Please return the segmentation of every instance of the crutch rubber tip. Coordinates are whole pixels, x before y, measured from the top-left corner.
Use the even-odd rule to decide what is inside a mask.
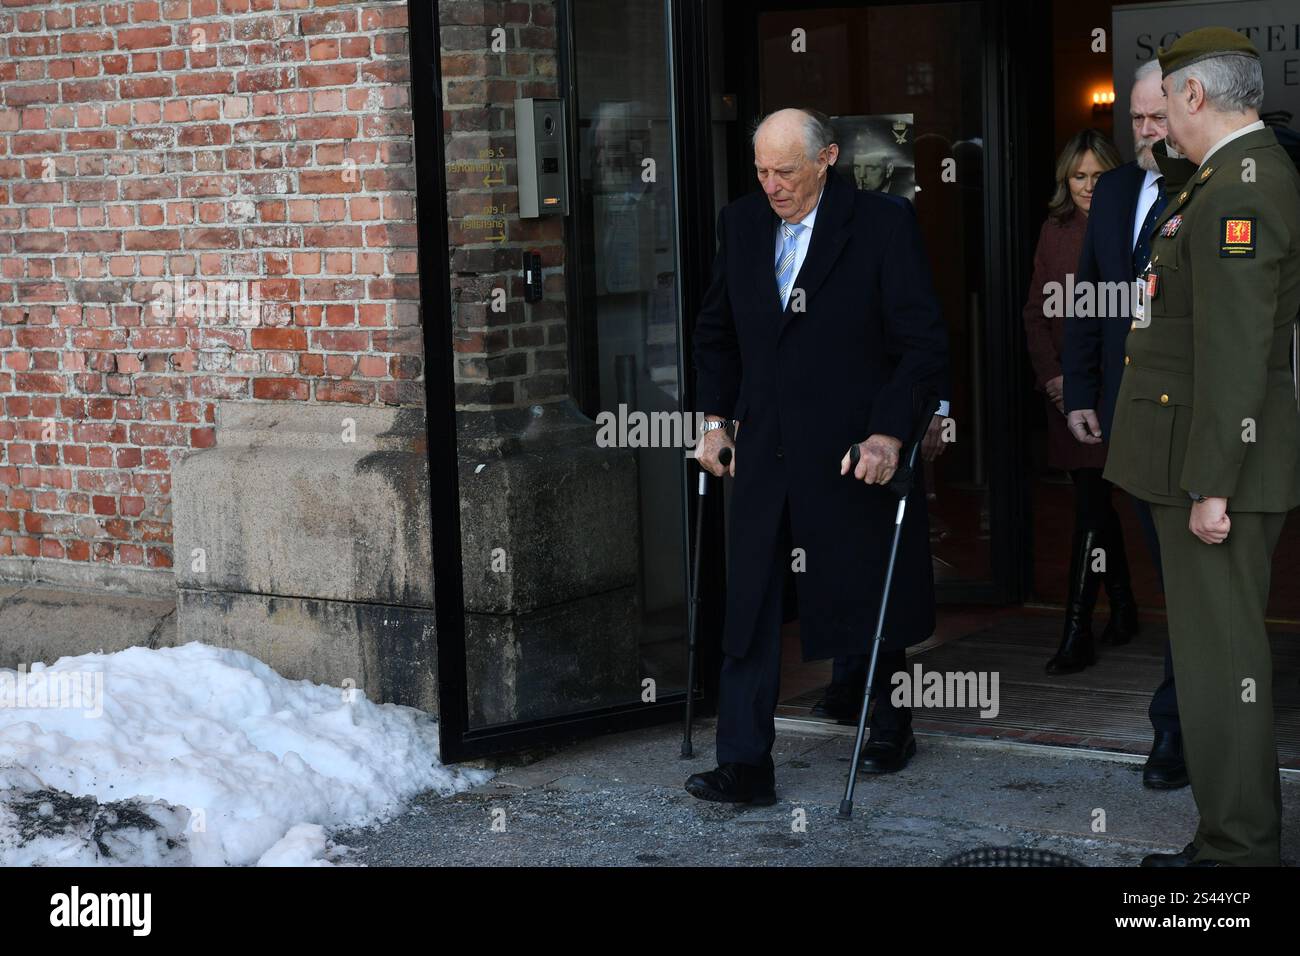
[[[691,743],[687,741],[683,741],[681,748],[681,759],[693,758],[693,748]]]
[[[842,800],[839,807],[838,816],[842,819],[850,819],[852,816],[853,803],[848,800]]]

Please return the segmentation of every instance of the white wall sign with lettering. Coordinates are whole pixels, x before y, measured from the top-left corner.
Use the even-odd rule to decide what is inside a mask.
[[[1249,37],[1261,54],[1265,91],[1263,112],[1286,111],[1293,117],[1286,123],[1295,129],[1300,123],[1300,4],[1293,0],[1185,0],[1181,2],[1145,3],[1113,7],[1112,19],[1113,82],[1116,95],[1114,111],[1116,143],[1125,159],[1133,158],[1133,144],[1128,122],[1129,100],[1134,70],[1142,63],[1155,57],[1158,49],[1172,44],[1183,34],[1203,26],[1227,26]]]

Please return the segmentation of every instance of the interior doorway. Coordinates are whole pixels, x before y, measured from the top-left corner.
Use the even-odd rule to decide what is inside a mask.
[[[736,40],[725,56],[743,122],[731,125],[728,195],[732,199],[755,187],[749,136],[752,119],[785,107],[811,107],[830,117],[840,146],[839,170],[850,173],[860,188],[877,189],[907,198],[914,205],[931,262],[935,288],[948,328],[951,353],[951,405],[959,435],[927,472],[937,586],[951,599],[998,601],[1015,585],[999,578],[994,566],[994,539],[1010,529],[993,527],[994,497],[1010,490],[1012,476],[991,465],[990,440],[996,419],[987,384],[990,298],[990,250],[985,236],[1005,210],[991,210],[986,187],[987,164],[1003,165],[1006,157],[989,147],[987,119],[994,106],[983,72],[995,48],[984,2],[962,2],[846,5],[815,8],[747,5],[746,30],[727,31]],[[743,16],[737,4],[727,4],[727,17]]]
[[[1049,5],[1002,5],[980,2],[807,4],[716,2],[711,6],[711,50],[715,127],[725,127],[728,160],[713,175],[718,207],[755,188],[749,139],[753,120],[783,106],[810,107],[830,116],[841,151],[838,162],[860,186],[905,195],[917,210],[950,338],[956,444],[925,472],[940,615],[935,636],[909,651],[908,670],[997,674],[1000,700],[995,715],[966,708],[927,707],[914,717],[915,730],[1145,754],[1153,733],[1146,713],[1152,693],[1162,680],[1166,636],[1162,595],[1131,506],[1116,492],[1142,615],[1142,634],[1129,645],[1106,649],[1101,662],[1079,674],[1052,678],[1043,670],[1061,638],[1074,504],[1068,476],[1045,469],[1042,397],[1035,392],[1023,346],[1020,317],[1029,278],[1029,262],[1050,193],[1055,152],[1050,51],[1039,61],[1031,51],[1054,29]],[[788,582],[779,718],[846,734],[851,727],[810,714],[830,681],[831,661],[802,662],[793,581]],[[1275,558],[1271,613],[1278,676],[1300,672],[1300,594],[1293,571],[1300,556],[1300,518],[1292,515]],[[1284,766],[1300,768],[1300,685],[1293,677],[1276,681],[1279,753]],[[1104,591],[1094,615],[1098,634],[1108,613]],[[955,182],[941,175],[945,165],[956,170]]]
[[[1002,67],[1010,42],[1009,24],[996,5],[979,1],[819,5],[712,2],[711,46],[714,104],[725,111],[726,166],[715,172],[715,200],[719,206],[755,188],[750,139],[754,119],[790,105],[815,109],[830,117],[841,152],[836,165],[863,187],[906,197],[916,209],[950,340],[952,394],[947,395],[958,430],[957,440],[925,472],[937,590],[943,605],[939,632],[917,651],[921,653],[977,630],[1023,598],[1027,545],[1019,519],[1025,487],[1008,428],[1020,415],[1014,381],[1019,369],[1018,344],[996,318],[1008,309],[1006,294],[1026,265],[1024,252],[1005,240],[1017,235],[1018,205],[1004,187],[1022,163],[1027,143],[1008,149],[1010,78]],[[779,718],[807,721],[830,679],[831,661],[801,662],[797,610],[792,574],[788,586]]]

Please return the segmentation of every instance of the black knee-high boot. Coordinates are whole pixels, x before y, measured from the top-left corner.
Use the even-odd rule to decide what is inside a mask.
[[[1091,629],[1092,614],[1100,584],[1099,575],[1091,570],[1092,552],[1097,543],[1096,529],[1088,528],[1081,532],[1076,530],[1070,570],[1069,591],[1063,637],[1057,652],[1045,665],[1048,674],[1067,674],[1077,672],[1094,663],[1096,658]]]

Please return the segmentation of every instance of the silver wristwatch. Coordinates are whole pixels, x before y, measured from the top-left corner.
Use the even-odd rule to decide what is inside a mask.
[[[1206,500],[1207,496],[1194,492],[1189,491],[1188,494],[1193,502],[1200,502]]]
[[[700,429],[700,434],[702,435],[708,432],[726,427],[732,424],[732,420],[724,419],[719,421],[712,421],[706,420],[702,422]]]

